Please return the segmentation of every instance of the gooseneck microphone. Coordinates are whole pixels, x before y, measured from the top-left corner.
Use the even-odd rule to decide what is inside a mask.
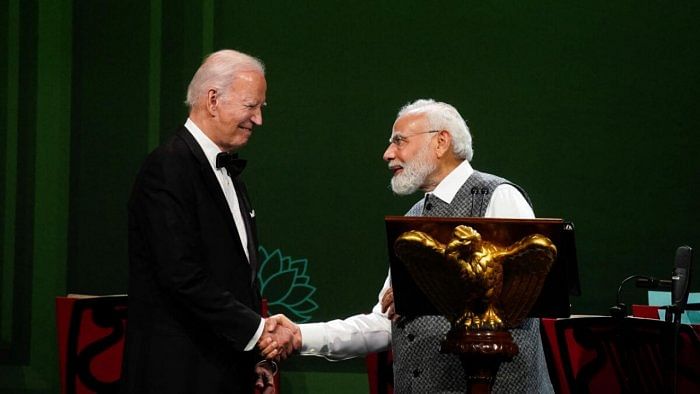
[[[472,197],[471,198],[471,213],[472,215],[476,215],[476,213],[474,211],[474,203],[479,189],[476,186],[471,188],[470,193]]]
[[[666,280],[644,275],[632,275],[622,280],[617,291],[616,304],[609,309],[610,314],[612,317],[623,318],[627,316],[628,312],[626,304],[622,300],[622,291],[625,284],[634,279],[636,288],[659,289],[670,289],[672,284],[672,280]]]
[[[479,206],[480,211],[484,211],[488,206],[489,197],[487,196],[489,192],[488,188],[484,187],[480,189],[480,208]],[[486,206],[483,205],[486,203]]]
[[[654,289],[658,288],[665,289],[671,288],[671,305],[660,308],[666,309],[666,322],[673,322],[673,342],[671,358],[672,362],[671,374],[672,382],[672,392],[676,394],[678,387],[678,352],[681,315],[687,307],[694,309],[696,304],[687,305],[690,285],[692,254],[692,248],[688,246],[679,246],[676,252],[671,280],[665,280],[643,275],[632,275],[624,279],[619,285],[616,298],[617,304],[609,309],[612,317],[623,318],[627,316],[627,309],[625,304],[621,300],[621,296],[623,285],[627,282],[634,279],[636,280],[636,286],[642,288]]]
[[[686,308],[689,292],[690,277],[692,257],[692,248],[688,246],[681,246],[677,249],[674,263],[674,267],[672,275],[671,296],[672,305],[676,313],[680,315]]]
[[[670,322],[672,317],[674,327],[673,334],[672,369],[672,389],[674,394],[678,392],[678,352],[681,321],[681,316],[685,309],[687,304],[689,290],[692,255],[692,248],[688,246],[681,246],[677,249],[674,263],[674,267],[671,278],[672,282],[671,287],[671,304],[667,311],[666,321]]]
[[[636,279],[635,284],[637,288],[657,289],[666,290],[671,290],[672,280],[660,279],[653,277],[642,277]]]

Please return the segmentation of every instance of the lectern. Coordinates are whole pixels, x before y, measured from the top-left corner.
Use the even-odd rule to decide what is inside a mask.
[[[422,315],[443,315],[451,322],[451,328],[442,343],[440,351],[459,355],[467,378],[466,392],[490,392],[500,363],[510,361],[519,351],[508,330],[519,325],[527,317],[569,317],[569,294],[579,292],[572,224],[559,219],[538,219],[532,220],[510,219],[409,217],[386,217],[387,235],[396,310],[399,315],[409,318]]]

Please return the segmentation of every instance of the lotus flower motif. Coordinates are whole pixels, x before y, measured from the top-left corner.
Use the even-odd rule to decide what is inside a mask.
[[[259,250],[262,262],[258,274],[258,278],[262,295],[268,300],[268,307],[271,314],[283,313],[297,323],[308,322],[312,317],[311,313],[318,308],[318,304],[311,298],[317,289],[310,284],[310,279],[307,273],[308,259],[302,259],[293,260],[288,256],[284,256],[279,248],[270,253],[260,245]]]

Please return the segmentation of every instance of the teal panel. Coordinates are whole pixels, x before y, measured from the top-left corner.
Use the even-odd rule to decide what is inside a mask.
[[[148,148],[149,151],[153,149],[159,144],[160,128],[160,114],[161,66],[162,44],[162,0],[151,0],[149,13],[150,17],[149,24],[149,84],[149,104],[148,115],[149,119]]]
[[[79,2],[74,3],[73,46],[73,92],[71,164],[70,249],[68,272],[68,287],[70,292],[103,294],[122,293],[126,291],[127,260],[126,227],[126,203],[134,176],[148,149],[149,137],[149,99],[150,1],[121,1]]]
[[[196,2],[182,1],[164,1],[162,7],[162,37],[161,76],[161,141],[171,136],[174,129],[184,123],[189,110],[185,104],[186,90],[190,80],[203,59],[204,54],[202,46],[203,38],[203,5]]]
[[[35,155],[34,147],[35,141],[37,99],[36,95],[37,81],[37,26],[38,20],[37,7],[35,1],[19,2],[19,63],[18,86],[23,87],[17,91],[17,171],[14,233],[14,249],[12,342],[9,351],[9,360],[13,363],[28,363],[29,357],[31,332],[28,328],[31,320],[32,293],[32,278],[34,267],[34,231]]]
[[[4,211],[3,224],[5,230],[3,255],[2,316],[3,343],[0,347],[0,375],[1,389],[13,392],[55,392],[58,382],[54,325],[53,297],[59,292],[65,292],[65,274],[68,203],[68,151],[70,132],[70,21],[71,9],[68,2],[58,2],[12,1],[8,7],[8,33],[5,38],[7,59],[5,73],[7,88],[3,110],[7,115],[3,165],[4,183],[7,187],[3,200]]]
[[[66,292],[66,269],[68,241],[69,188],[71,120],[71,0],[55,0],[50,2],[40,2],[38,10],[38,25],[37,64],[36,111],[31,115],[36,117],[34,176],[34,198],[33,275],[31,279],[32,302],[30,327],[31,331],[30,373],[31,381],[26,382],[28,388],[54,388],[58,384],[55,327],[47,322],[55,322],[54,297]]]
[[[16,177],[16,147],[17,129],[16,125],[17,51],[17,34],[16,11],[17,5],[13,3],[12,12],[10,6],[0,8],[0,25],[6,27],[0,30],[0,53],[4,54],[0,60],[0,150],[3,154],[0,164],[0,215],[3,219],[0,225],[0,289],[0,349],[9,349],[11,334],[13,280],[14,261],[14,228]]]

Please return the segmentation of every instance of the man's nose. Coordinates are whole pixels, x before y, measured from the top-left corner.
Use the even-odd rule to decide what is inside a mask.
[[[395,157],[395,148],[394,144],[389,144],[383,155],[383,160],[387,162],[392,161]]]
[[[255,124],[259,126],[260,126],[263,124],[263,120],[262,111],[259,107],[251,118],[251,121]]]

